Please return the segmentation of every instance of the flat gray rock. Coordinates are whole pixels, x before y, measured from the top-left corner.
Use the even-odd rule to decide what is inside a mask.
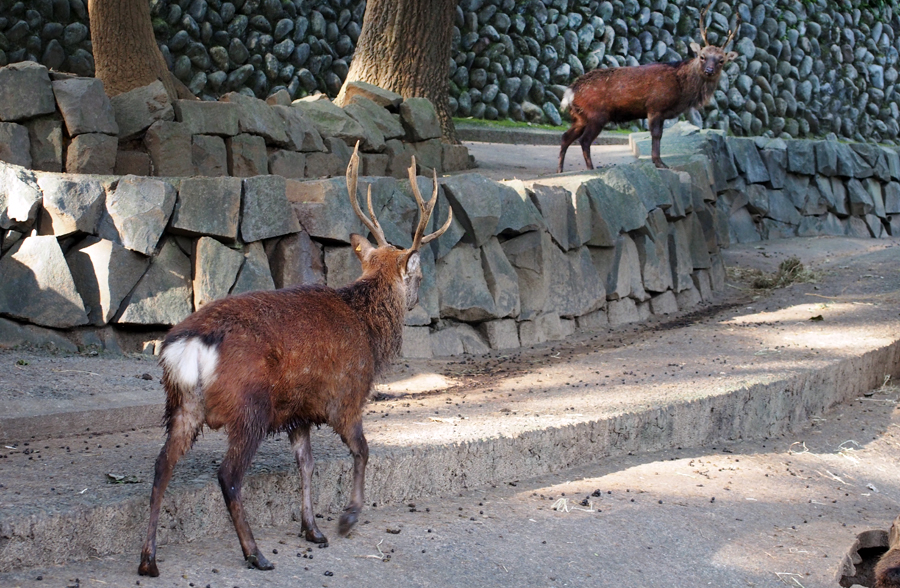
[[[244,256],[242,251],[233,249],[210,237],[201,237],[197,242],[194,250],[193,261],[194,266],[193,277],[193,300],[194,308],[198,310],[204,305],[228,295],[244,262]]]
[[[322,244],[311,240],[308,233],[304,231],[287,235],[278,240],[269,255],[270,269],[275,287],[282,288],[299,285],[312,284],[325,284],[325,269]]]
[[[300,99],[293,102],[290,108],[299,108],[313,125],[322,137],[336,137],[350,144],[354,144],[358,141],[366,140],[365,130],[341,108],[335,105],[329,100],[306,100]]]
[[[552,244],[549,251],[551,264],[549,281],[552,285],[548,292],[546,310],[567,318],[580,316],[602,308],[606,303],[606,293],[602,279],[597,270],[587,246],[564,252]]]
[[[816,172],[829,177],[837,175],[838,169],[838,162],[837,141],[815,141],[816,161]],[[898,158],[898,164],[900,164],[900,158]]]
[[[444,257],[436,262],[437,280],[441,316],[464,321],[477,321],[498,318],[494,299],[487,284],[482,266],[481,251],[477,248],[465,243],[458,245]]]
[[[149,265],[150,259],[145,256],[126,249],[117,243],[90,235],[67,252],[65,257],[72,274],[75,285],[85,304],[91,324],[101,326],[110,322],[118,311],[122,300],[130,293]]]
[[[42,171],[61,172],[63,168],[63,147],[64,143],[61,121],[50,118],[39,118],[28,121],[25,125],[28,129],[30,146],[30,153],[32,160],[31,169]]]
[[[200,134],[205,135],[234,136],[240,132],[238,123],[239,109],[238,104],[221,101],[176,100],[174,106],[175,120],[184,123],[189,129],[192,135]]]
[[[749,211],[745,207],[735,211],[728,217],[729,239],[732,243],[748,243],[760,241],[761,239],[758,228]]]
[[[498,234],[503,235],[507,237],[546,228],[543,218],[531,198],[524,182],[517,180],[507,180],[499,183],[501,187],[499,194],[501,203],[501,213],[496,230]]]
[[[673,285],[668,246],[668,224],[664,214],[659,208],[650,213],[647,232],[643,234],[638,234],[633,238],[638,251],[641,273],[644,287],[648,292],[659,293],[671,289]]]
[[[847,189],[850,213],[855,216],[863,216],[872,212],[875,207],[871,194],[866,190],[861,181],[855,178],[851,178],[847,183]]]
[[[518,316],[520,308],[518,278],[515,270],[505,255],[498,239],[494,236],[481,249],[482,266],[486,283],[494,301],[496,316],[501,318]]]
[[[688,288],[692,288],[693,284],[690,276],[693,269],[689,236],[689,222],[685,219],[669,223],[669,256],[672,267],[673,283],[673,288],[677,294]],[[678,308],[682,308],[680,301]]]
[[[102,81],[95,78],[83,78],[79,77],[53,81],[52,86],[58,107],[65,122],[68,134],[70,138],[83,133],[102,133],[112,135],[119,135],[119,129],[111,103],[104,90]]]
[[[176,234],[213,236],[231,240],[237,239],[242,187],[242,181],[238,178],[224,177],[214,178],[186,178],[180,182],[177,202],[172,213],[171,229]]]
[[[22,61],[0,68],[0,121],[10,122],[26,119],[45,114],[52,114],[56,108],[56,104],[47,68],[31,61]]]
[[[490,348],[495,350],[514,349],[520,346],[516,321],[511,319],[499,319],[482,322],[478,324],[477,328],[482,335],[487,341]]]
[[[238,125],[240,133],[249,133],[263,137],[267,143],[283,146],[288,145],[288,138],[285,130],[282,116],[263,100],[235,92],[231,92],[221,97],[220,101],[239,105],[238,114]]]
[[[787,142],[788,146],[787,151],[787,167],[788,171],[799,174],[812,175],[816,174],[816,164],[817,156],[815,150],[815,142],[806,140],[792,140]]]
[[[344,90],[345,94],[344,99],[346,103],[352,102],[355,97],[363,97],[376,103],[379,107],[384,108],[397,109],[403,100],[402,96],[396,93],[379,87],[370,83],[359,81],[354,81],[347,84]]]
[[[88,324],[88,316],[56,237],[52,236],[30,236],[15,244],[0,260],[0,275],[4,276],[0,283],[0,313],[37,325],[56,328],[68,328]]]
[[[27,168],[32,168],[32,161],[29,132],[26,126],[20,124],[9,122],[0,122],[0,160],[15,165]]]
[[[147,130],[143,138],[143,142],[150,156],[153,168],[153,175],[169,177],[188,177],[194,174],[192,138],[188,126],[183,123],[168,121],[156,121]]]
[[[99,181],[70,174],[41,173],[38,177],[38,183],[43,193],[43,210],[40,222],[40,230],[42,234],[51,234],[60,237],[76,233],[96,234],[105,203],[105,189]]]
[[[119,131],[119,139],[124,140],[137,136],[155,122],[159,120],[169,121],[174,120],[174,110],[164,86],[161,81],[157,80],[151,84],[122,93],[112,98],[111,101]]]
[[[260,136],[244,133],[232,137],[228,137],[225,142],[229,174],[235,177],[250,177],[268,174],[268,160],[265,139]]]
[[[769,181],[770,176],[766,165],[761,157],[759,152],[752,138],[733,138],[729,141],[729,145],[734,155],[734,159],[738,168],[745,176],[748,182],[753,183],[761,183]],[[789,165],[790,167],[790,152],[790,146],[788,150]]]
[[[241,224],[240,231],[243,242],[247,243],[298,232],[301,228],[286,195],[286,180],[279,176],[266,175],[243,179],[243,196],[241,204]]]
[[[127,249],[141,253],[148,256],[153,254],[167,225],[176,201],[176,190],[171,184],[157,179],[135,176],[125,176],[119,180],[115,190],[106,195],[106,212],[101,221],[99,233],[104,238],[118,243]]]
[[[306,181],[286,180],[287,197],[296,216],[303,228],[312,238],[348,243],[350,233],[364,234],[365,228],[351,208],[345,178],[336,178],[328,180]],[[365,193],[356,195],[361,207],[365,208]]]
[[[441,137],[441,128],[434,105],[426,98],[413,97],[405,100],[400,106],[399,110],[402,123],[409,141],[418,142]]]
[[[323,140],[315,126],[306,116],[302,109],[287,106],[275,105],[273,109],[282,119],[287,140],[286,147],[294,151],[308,152],[312,151],[325,152],[326,148]]]
[[[174,239],[169,238],[163,242],[159,254],[152,258],[150,266],[125,302],[122,312],[115,322],[121,324],[150,325],[164,326],[178,324],[193,312],[191,280],[192,273],[190,260],[177,245]]]
[[[42,193],[34,172],[18,166],[8,165],[0,162],[0,229],[9,229],[15,227],[27,228],[37,219],[37,214],[42,202]]]
[[[114,136],[96,133],[84,133],[73,138],[67,149],[65,171],[69,173],[86,174],[110,175],[114,173],[119,140]]]
[[[191,140],[191,161],[193,168],[193,175],[212,177],[228,176],[228,168],[227,151],[224,139],[214,135],[192,135]]]
[[[371,120],[381,132],[385,140],[395,139],[404,137],[406,132],[398,116],[390,113],[387,109],[368,97],[357,93],[350,98],[348,104],[343,108],[353,116],[354,109],[348,107],[353,106],[357,109],[364,111],[368,114]]]
[[[385,150],[385,137],[375,119],[370,115],[369,111],[355,103],[351,103],[344,106],[344,111],[364,129],[365,137],[361,144],[361,149],[368,152],[380,152]]]
[[[454,215],[474,241],[475,247],[480,247],[496,234],[501,214],[501,202],[500,193],[502,189],[497,182],[487,179],[478,174],[463,174],[444,178],[440,180],[448,199],[453,207]]]

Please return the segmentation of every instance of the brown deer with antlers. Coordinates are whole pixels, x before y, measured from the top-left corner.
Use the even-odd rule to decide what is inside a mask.
[[[339,534],[346,535],[357,521],[363,505],[368,446],[362,429],[362,409],[376,378],[400,351],[405,313],[416,304],[422,275],[419,248],[444,233],[450,225],[453,211],[439,230],[424,236],[439,190],[436,174],[432,198],[426,205],[416,184],[414,160],[409,170],[411,186],[421,214],[410,249],[399,249],[388,243],[374,213],[370,185],[368,195],[368,218],[357,202],[358,154],[355,150],[345,175],[352,208],[377,241],[377,248],[361,235],[350,235],[351,245],[362,266],[362,277],[339,290],[320,286],[299,286],[273,291],[255,292],[214,301],[171,329],[163,343],[160,359],[167,398],[165,416],[167,438],[156,462],[148,532],[141,554],[140,575],[157,576],[156,535],[162,498],[177,461],[188,451],[205,424],[212,429],[227,428],[228,448],[217,475],[247,563],[263,571],[275,567],[261,554],[246,519],[241,496],[241,482],[263,437],[276,432],[287,431],[300,472],[302,530],[308,542],[323,543],[328,540],[315,524],[311,496],[312,458],[309,428],[327,423],[349,448],[353,458],[351,499],[339,519]]]
[[[593,70],[581,76],[565,91],[561,105],[562,110],[569,110],[572,121],[570,128],[563,134],[558,163],[558,173],[562,173],[566,151],[573,141],[579,139],[587,168],[593,169],[589,147],[607,124],[647,118],[652,141],[651,160],[657,168],[666,168],[660,157],[660,143],[665,120],[676,117],[691,108],[699,108],[706,104],[717,87],[723,65],[738,56],[733,52],[726,53],[725,49],[733,40],[741,21],[739,15],[734,30],[730,31],[726,41],[722,47],[708,45],[705,21],[710,4],[701,12],[700,30],[704,45],[703,49],[693,41],[690,46],[696,57],[672,64],[649,64],[638,66]]]

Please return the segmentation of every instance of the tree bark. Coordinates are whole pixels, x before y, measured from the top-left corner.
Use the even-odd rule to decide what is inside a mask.
[[[361,32],[346,80],[335,102],[342,105],[347,83],[354,81],[364,81],[397,93],[404,97],[423,97],[429,99],[435,106],[442,129],[442,139],[446,142],[458,144],[449,104],[449,66],[453,18],[458,0],[368,0]]]
[[[157,80],[162,81],[172,101],[179,97],[178,86],[173,75],[169,71],[156,43],[151,22],[149,2],[145,0],[88,0],[88,7],[93,55],[95,63],[95,77],[102,81],[107,95],[114,96],[152,83]]]

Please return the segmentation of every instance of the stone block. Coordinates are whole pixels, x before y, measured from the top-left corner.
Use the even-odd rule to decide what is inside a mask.
[[[348,285],[360,277],[362,272],[359,260],[350,247],[342,246],[335,247],[324,245],[325,281],[326,285],[332,288],[339,288]]]
[[[730,243],[749,243],[761,240],[758,228],[749,211],[745,207],[735,211],[728,219],[728,234]]]
[[[0,121],[9,122],[32,118],[40,115],[53,113],[56,108],[56,104],[47,68],[31,61],[20,61],[0,68]]]
[[[499,196],[501,207],[501,212],[496,229],[497,234],[507,237],[522,234],[526,232],[546,229],[546,225],[540,212],[535,205],[531,195],[531,191],[525,183],[520,180],[510,180],[497,183],[485,184],[485,188],[500,186]]]
[[[204,177],[187,178],[180,182],[177,203],[172,214],[171,229],[173,233],[187,235],[207,235],[230,240],[237,239],[240,214],[242,182],[239,178],[225,177],[208,178]]]
[[[771,219],[796,226],[800,223],[801,217],[800,213],[795,206],[793,199],[789,197],[787,190],[781,191],[774,190],[769,192],[769,210],[766,216]],[[808,196],[808,187],[803,193],[803,203]]]
[[[28,127],[15,123],[11,123],[0,122],[0,161],[4,161],[11,164],[31,169],[32,165],[31,149]]]
[[[478,174],[462,174],[441,179],[441,184],[454,212],[454,216],[461,224],[476,246],[481,246],[496,234],[501,214],[501,195],[502,187]]]
[[[21,346],[40,347],[50,350],[60,350],[72,353],[78,353],[78,346],[62,335],[57,331],[20,323],[0,318],[0,349],[14,349]]]
[[[361,173],[367,176],[387,176],[387,169],[390,157],[384,153],[363,153],[361,156]]]
[[[125,92],[113,97],[111,101],[119,131],[118,139],[127,140],[137,136],[157,121],[172,121],[174,117],[174,110],[164,86],[161,81],[157,80],[151,84]]]
[[[869,230],[870,235],[874,238],[879,239],[885,236],[884,226],[879,218],[873,214],[868,214],[863,218]]]
[[[120,244],[127,249],[141,253],[148,256],[153,254],[167,225],[176,202],[176,190],[171,184],[157,179],[134,176],[125,176],[119,180],[114,191],[106,195],[106,210],[101,220],[99,231],[100,236]]]
[[[396,110],[400,105],[403,100],[401,95],[366,82],[358,81],[354,81],[347,84],[344,90],[344,100],[346,104],[355,101],[356,97],[363,97],[376,103],[379,107],[389,109]]]
[[[235,282],[238,273],[244,261],[244,256],[242,252],[230,248],[210,237],[201,237],[196,244],[193,257],[193,301],[194,307],[197,311],[205,304],[227,296]]]
[[[575,318],[578,329],[583,330],[594,331],[609,328],[609,321],[606,309],[601,309]]]
[[[810,175],[816,174],[816,163],[815,142],[806,140],[792,140],[787,142],[787,170],[797,174]]]
[[[250,177],[268,174],[268,160],[265,141],[262,137],[248,134],[240,134],[233,137],[229,137],[225,140],[229,175],[236,177]]]
[[[900,183],[895,181],[891,181],[884,186],[884,206],[886,214],[900,214]]]
[[[130,175],[143,176],[151,176],[151,163],[150,156],[146,152],[133,150],[119,150],[116,159],[115,175],[120,176]]]
[[[691,287],[676,294],[676,300],[679,310],[688,310],[699,304],[702,300],[700,293],[692,284]]]
[[[464,346],[457,330],[453,328],[448,328],[432,333],[430,337],[430,349],[432,357],[445,357],[464,354]]]
[[[348,243],[350,233],[364,234],[364,227],[350,206],[345,177],[330,180],[306,181],[286,180],[287,198],[297,218],[302,226],[312,238]],[[316,154],[309,154],[307,162],[309,166],[309,160]]]
[[[864,187],[869,194],[873,204],[873,208],[872,213],[881,218],[885,218],[886,213],[884,201],[884,196],[881,181],[874,178],[869,178],[864,181]]]
[[[739,138],[735,137],[729,139],[729,146],[734,155],[734,159],[738,169],[745,177],[749,183],[764,183],[770,181],[770,175],[766,164],[763,160],[752,138]],[[793,164],[793,160],[791,160],[791,146],[788,149],[788,160],[789,166]]]
[[[693,270],[693,266],[689,233],[690,224],[687,219],[670,222],[668,239],[669,249],[669,256],[672,267],[673,288],[677,293],[694,286],[690,275]]]
[[[486,340],[491,349],[498,350],[514,349],[520,346],[517,326],[515,321],[511,319],[500,319],[479,323],[477,327],[479,331]]]
[[[818,215],[823,214],[828,211],[829,203],[828,198],[824,195],[821,192],[815,184],[808,187],[806,201],[800,211],[804,215]]]
[[[415,156],[417,167],[417,174],[431,176],[435,171],[439,174],[443,173],[442,166],[443,146],[439,139],[429,139],[429,140],[418,142],[408,144]]]
[[[75,233],[96,234],[104,207],[105,191],[100,182],[71,175],[44,173],[38,177],[38,183],[43,193],[43,209],[39,225],[40,234],[61,237]]]
[[[122,302],[132,290],[148,267],[150,261],[148,257],[128,250],[115,242],[91,236],[83,240],[67,252],[65,257],[75,285],[85,305],[91,325],[101,326],[110,322],[117,313]]]
[[[796,236],[798,227],[797,225],[789,224],[768,218],[764,218],[762,221],[762,226],[761,233],[765,239],[779,239],[788,238]]]
[[[387,109],[374,101],[362,95],[355,95],[349,99],[344,110],[353,116],[354,109],[349,107],[363,110],[367,113],[371,120],[383,136],[385,140],[396,139],[402,139],[406,133],[400,120],[396,115],[392,115]]]
[[[269,265],[275,287],[279,289],[296,285],[315,284],[320,285],[325,284],[325,265],[322,245],[310,239],[309,234],[303,231],[285,236],[278,240],[269,255]]]
[[[306,155],[302,153],[285,150],[275,150],[269,156],[269,173],[286,178],[297,179],[301,179],[305,177]]]
[[[248,292],[274,289],[274,283],[263,244],[259,242],[254,242],[246,245],[244,251],[244,260],[230,293],[232,295]]]
[[[900,214],[893,214],[888,216],[888,230],[889,234],[893,237],[900,237]]]
[[[408,170],[411,164],[412,157],[415,153],[413,149],[406,143],[404,143],[399,140],[394,139],[385,141],[385,152],[388,156],[387,174],[397,178],[404,178],[408,176]]]
[[[118,141],[116,137],[108,135],[91,133],[79,135],[73,138],[67,149],[65,172],[72,173],[106,175],[114,174],[118,145]]]
[[[403,338],[400,356],[406,359],[428,359],[433,357],[432,350],[432,342],[429,328],[425,327],[403,326]]]
[[[168,177],[185,177],[193,175],[194,169],[192,159],[192,139],[188,128],[182,123],[167,121],[157,121],[148,128],[143,138],[143,142],[150,156],[153,168],[153,175]]]
[[[150,266],[138,283],[131,294],[123,303],[124,307],[115,322],[121,324],[156,325],[173,325],[185,319],[192,311],[191,274],[191,262],[187,255],[179,248],[174,239],[165,239],[162,245],[159,254],[152,258]]]
[[[52,236],[30,236],[16,243],[0,260],[0,274],[3,278],[0,282],[0,313],[24,321],[46,327],[67,328],[88,324],[88,316],[56,237]]]
[[[861,181],[852,177],[847,183],[847,189],[849,200],[849,207],[850,213],[854,216],[863,216],[872,212],[875,207],[871,194],[866,190]]]
[[[712,299],[713,294],[709,271],[704,269],[700,270],[697,270],[692,273],[692,281],[693,279],[695,289],[699,292],[702,301],[707,302]]]
[[[648,209],[630,182],[629,178],[617,168],[625,166],[616,166],[598,173],[599,182],[589,182],[588,189],[592,209],[595,213],[595,217],[604,219],[608,227],[608,234],[613,240],[621,232],[626,232],[639,229],[645,225],[648,213]],[[588,244],[606,246],[606,243],[598,243],[595,238]]]
[[[544,223],[550,235],[558,246],[565,251],[582,244],[579,238],[575,218],[575,210],[572,200],[572,194],[565,188],[560,186],[546,185],[539,183],[530,183],[530,190],[531,200],[543,217]],[[574,242],[570,246],[570,236]]]
[[[60,111],[65,122],[68,135],[72,137],[84,133],[101,133],[111,135],[119,135],[119,129],[111,103],[104,90],[102,81],[95,78],[69,78],[51,82],[53,91]]]
[[[520,319],[529,320],[543,311],[547,303],[550,285],[549,279],[550,271],[550,248],[554,246],[549,235],[546,231],[532,231],[503,242],[501,246],[507,258],[515,269],[518,278],[520,305]]]
[[[816,167],[818,174],[829,177],[837,175],[838,170],[836,142],[830,141],[815,141],[815,151]]]
[[[606,280],[606,296],[608,300],[616,300],[630,296],[641,301],[648,300],[649,296],[644,289],[641,276],[639,255],[635,243],[626,233],[618,236],[615,249],[599,248],[592,249],[591,252],[594,264],[600,278]]]
[[[274,106],[273,110],[282,118],[287,141],[286,146],[289,150],[308,152],[315,151],[322,152],[326,151],[326,146],[320,134],[312,122],[308,120],[302,109],[285,106]]]
[[[239,132],[260,136],[268,143],[280,146],[288,146],[288,140],[282,116],[263,100],[236,92],[230,92],[221,97],[219,101],[237,104],[239,106],[238,113],[238,124]]]
[[[495,236],[481,247],[481,255],[482,267],[485,281],[494,301],[494,312],[498,318],[519,316],[520,307],[518,281],[517,273],[505,255],[498,240]]]
[[[604,281],[598,273],[588,248],[582,247],[565,253],[551,245],[550,285],[546,310],[555,312],[562,317],[575,317],[592,312],[604,306],[606,299]]]
[[[769,179],[769,185],[774,189],[780,189],[784,187],[787,161],[787,154],[786,150],[776,149],[764,149],[759,152],[761,158],[765,165]],[[755,175],[761,176],[760,173]]]
[[[522,347],[528,347],[540,344],[548,341],[557,340],[563,338],[564,330],[559,316],[554,313],[548,313],[537,316],[532,320],[523,321],[519,323],[519,337]]]
[[[634,299],[628,297],[616,300],[612,300],[608,303],[607,312],[610,327],[616,327],[627,324],[640,322],[641,318],[637,308],[637,305]]]
[[[344,111],[364,129],[364,138],[359,147],[366,152],[382,152],[385,148],[385,137],[374,119],[366,109],[354,103],[350,103],[344,107]]]
[[[861,218],[854,216],[844,219],[845,227],[845,234],[850,237],[859,238],[870,238],[871,236],[867,223]]]
[[[802,237],[828,235],[841,236],[845,235],[845,228],[838,218],[830,212],[819,216],[804,216],[798,228],[797,235]]]
[[[871,166],[847,144],[839,143],[833,143],[837,154],[837,175],[846,178],[853,178],[862,179],[873,176],[874,172]]]
[[[454,248],[445,256],[436,262],[437,286],[439,294],[440,316],[465,321],[478,321],[502,317],[497,314],[495,301],[486,280],[482,262],[481,250],[468,244],[463,243]]]
[[[883,153],[885,157],[890,175],[890,180],[900,180],[900,154],[895,148],[883,147]]]
[[[193,175],[212,177],[228,176],[228,154],[224,139],[214,135],[192,135],[191,140],[191,161],[193,168]]]
[[[333,104],[330,100],[320,99],[309,100],[305,99],[300,99],[293,102],[291,108],[298,108],[302,110],[308,121],[310,121],[322,137],[334,137],[342,140],[348,144],[354,144],[358,141],[362,141],[366,139],[365,131],[361,125],[353,119],[341,108]]]
[[[833,198],[829,211],[841,217],[849,216],[850,212],[849,202],[847,195],[847,187],[842,178],[838,177],[831,177],[831,183]]]
[[[442,168],[445,173],[449,172],[460,171],[468,169],[472,166],[468,149],[465,145],[455,145],[442,143]]]
[[[175,120],[181,122],[187,126],[191,135],[205,135],[234,136],[240,132],[238,123],[239,111],[239,105],[228,102],[189,100],[176,100],[174,106]]]
[[[301,228],[296,217],[292,212],[286,193],[286,180],[279,176],[258,176],[243,180],[243,197],[241,207],[241,239],[247,243],[298,232]]]
[[[0,229],[9,229],[15,227],[24,229],[29,227],[36,219],[43,197],[34,172],[20,167],[0,163]]]
[[[441,130],[436,111],[432,103],[426,98],[413,97],[407,99],[400,105],[399,110],[401,121],[406,132],[407,139],[412,142],[419,142],[441,137]]]
[[[62,122],[54,118],[40,118],[27,121],[25,125],[28,130],[30,154],[32,160],[30,168],[38,171],[61,172],[63,165],[63,141]]]
[[[671,291],[667,291],[653,297],[649,302],[652,314],[659,316],[674,314],[679,310],[675,294]]]
[[[306,177],[311,178],[319,178],[340,177],[345,174],[346,166],[343,160],[340,156],[330,153],[325,153],[313,152],[306,155]]]

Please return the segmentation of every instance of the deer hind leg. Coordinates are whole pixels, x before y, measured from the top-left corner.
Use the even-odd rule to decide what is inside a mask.
[[[357,419],[355,423],[349,426],[346,431],[338,431],[343,441],[348,447],[354,459],[353,470],[351,499],[341,516],[339,520],[339,532],[342,536],[346,536],[358,520],[364,500],[364,488],[365,470],[369,454],[368,445],[363,432],[361,419]]]
[[[173,473],[174,467],[179,460],[191,447],[203,425],[202,406],[196,403],[187,403],[176,409],[169,422],[167,438],[156,461],[154,481],[151,493],[151,508],[147,535],[141,553],[141,560],[138,571],[139,575],[157,577],[159,573],[156,561],[156,536],[162,499]]]
[[[587,169],[594,169],[591,159],[590,149],[591,145],[603,129],[606,123],[606,119],[602,119],[590,122],[585,128],[580,138],[580,143],[585,162]]]
[[[585,127],[582,123],[575,121],[569,129],[563,133],[558,162],[558,168],[557,173],[562,173],[563,171],[566,152],[569,147],[583,132]]]
[[[313,513],[311,495],[311,478],[314,467],[314,459],[312,453],[310,439],[310,425],[301,425],[289,432],[289,436],[298,466],[300,477],[301,505],[301,531],[305,533],[306,540],[315,543],[327,543],[327,537],[318,529]]]
[[[266,433],[267,427],[258,422],[241,422],[229,430],[229,446],[218,473],[218,478],[225,502],[232,519],[247,565],[262,570],[270,570],[275,567],[260,552],[246,518],[242,502],[241,488],[244,475]],[[268,412],[265,408],[252,406],[240,412],[250,421]]]
[[[651,135],[651,160],[657,168],[666,169],[669,167],[661,161],[661,140],[665,118],[650,116],[648,119],[648,125]]]

